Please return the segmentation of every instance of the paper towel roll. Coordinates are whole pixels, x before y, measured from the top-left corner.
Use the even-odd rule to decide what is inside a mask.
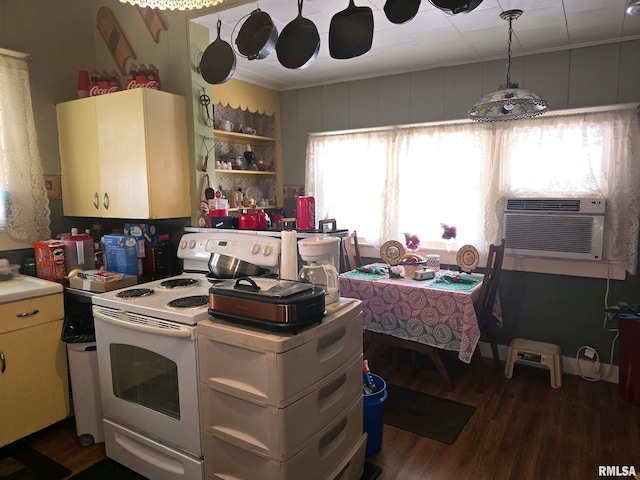
[[[297,232],[294,230],[288,230],[281,233],[281,242],[282,240],[281,251],[280,278],[286,280],[298,280],[298,263],[297,240]]]

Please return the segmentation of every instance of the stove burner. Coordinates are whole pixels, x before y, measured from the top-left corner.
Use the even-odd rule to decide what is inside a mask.
[[[147,288],[133,288],[135,289],[130,289],[119,292],[115,296],[119,298],[128,299],[133,299],[146,297],[152,295],[154,292],[154,290]]]
[[[189,278],[179,278],[169,279],[162,282],[157,286],[161,288],[170,289],[183,288],[193,286],[199,283],[199,279],[187,277]]]
[[[171,301],[166,305],[172,308],[181,309],[192,308],[196,308],[208,305],[209,299],[208,295],[193,295],[195,296],[182,297]]]

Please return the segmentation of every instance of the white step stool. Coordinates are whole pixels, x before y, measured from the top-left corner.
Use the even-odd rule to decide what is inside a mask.
[[[505,367],[505,378],[512,378],[514,365],[517,362],[537,366],[542,365],[550,370],[550,382],[552,388],[560,388],[562,383],[561,350],[558,345],[528,340],[517,338],[512,341],[509,347]]]

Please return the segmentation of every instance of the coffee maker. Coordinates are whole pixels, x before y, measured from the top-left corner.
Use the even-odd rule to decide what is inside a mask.
[[[303,239],[298,241],[298,252],[302,260],[308,263],[300,269],[299,278],[301,282],[311,283],[325,290],[325,304],[329,304],[336,301],[340,298],[338,269],[340,260],[340,238],[319,235]]]

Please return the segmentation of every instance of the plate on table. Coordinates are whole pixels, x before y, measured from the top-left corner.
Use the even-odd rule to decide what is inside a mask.
[[[402,258],[406,252],[404,247],[399,241],[391,240],[386,242],[381,246],[380,253],[382,260],[386,263],[390,265],[398,265],[402,260]]]
[[[478,266],[479,260],[479,254],[477,249],[472,245],[464,245],[458,250],[456,258],[457,264],[463,272],[470,273]]]

